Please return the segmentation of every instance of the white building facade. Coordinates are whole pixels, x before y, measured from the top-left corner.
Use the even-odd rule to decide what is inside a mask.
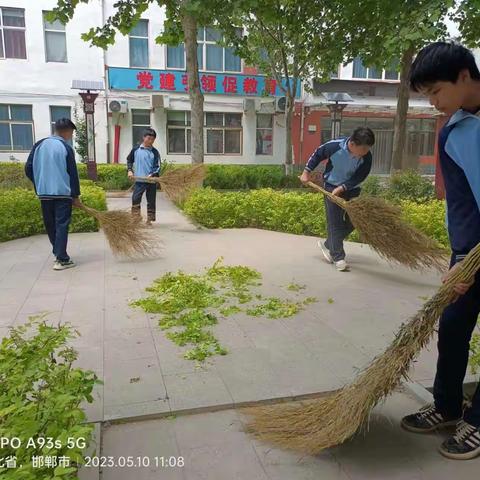
[[[46,20],[44,14],[56,5],[56,0],[0,0],[0,161],[20,160],[25,161],[34,142],[51,134],[54,121],[62,116],[74,119],[76,110],[81,111],[81,102],[77,91],[71,89],[73,79],[94,79],[100,82],[105,75],[103,53],[101,49],[91,48],[79,37],[91,26],[102,25],[102,6],[100,1],[84,5],[80,4],[75,15],[75,20],[65,26],[57,22],[52,24]],[[96,141],[99,161],[106,161],[107,121],[104,97],[99,97],[96,115]]]
[[[176,163],[190,163],[190,106],[185,69],[185,54],[183,45],[174,47],[156,44],[155,39],[163,30],[164,10],[157,6],[151,6],[129,36],[117,36],[116,44],[109,49],[106,56],[109,103],[116,100],[121,106],[121,112],[109,112],[110,134],[113,143],[112,160],[123,162],[133,144],[137,143],[145,126],[150,126],[157,131],[157,146],[163,159]],[[204,139],[206,163],[265,164],[283,163],[285,153],[285,116],[277,101],[282,95],[279,85],[246,66],[230,49],[217,45],[222,36],[214,28],[201,28],[198,33],[198,56],[201,87],[204,93]],[[112,2],[107,2],[107,16],[113,13]]]
[[[162,159],[177,163],[190,163],[190,103],[185,83],[185,56],[183,46],[173,47],[156,44],[155,39],[162,32],[165,14],[162,8],[152,5],[129,35],[117,34],[116,43],[105,52],[84,42],[80,36],[92,27],[99,26],[114,12],[114,0],[94,0],[78,6],[72,20],[65,26],[58,22],[49,23],[44,15],[56,6],[56,0],[0,0],[0,161],[18,160],[25,161],[33,143],[51,134],[52,124],[59,117],[69,117],[75,121],[77,111],[83,118],[82,105],[78,90],[72,90],[72,80],[102,81],[105,87],[95,102],[95,138],[97,163],[114,162],[124,163],[132,146],[140,141],[144,127],[153,127],[157,132],[156,146],[160,151]],[[265,164],[282,163],[285,155],[285,117],[280,100],[282,95],[279,85],[248,67],[229,49],[216,45],[221,36],[214,29],[203,28],[198,35],[201,86],[205,94],[205,163]]]

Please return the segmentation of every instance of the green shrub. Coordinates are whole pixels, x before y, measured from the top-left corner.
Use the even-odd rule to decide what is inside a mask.
[[[25,176],[24,167],[24,163],[14,163],[0,162],[0,190],[5,190],[14,188],[19,187],[23,188],[32,189],[32,184],[29,179]]]
[[[95,183],[102,188],[106,190],[125,190],[131,187],[131,182],[127,176],[126,164],[97,164],[97,180]],[[77,164],[80,179],[88,179],[86,164]]]
[[[301,187],[301,185],[296,175],[285,176],[283,165],[227,165],[209,164],[207,167],[207,173],[204,186],[216,189],[223,190],[257,189],[262,188],[275,188],[273,189]]]
[[[402,200],[400,204],[404,219],[432,238],[436,239],[439,243],[446,247],[450,246],[445,220],[445,202],[438,200],[431,200],[424,203],[419,203],[407,200]]]
[[[379,176],[373,175],[369,175],[362,185],[362,194],[366,195],[375,196],[384,196],[385,194],[386,188],[382,182]]]
[[[246,192],[226,192],[222,193],[209,188],[196,190],[186,201],[184,205],[184,211],[197,222],[209,228],[238,228],[253,227],[299,234],[323,235],[325,231],[325,215],[322,196],[313,193],[277,192],[271,189],[263,189]]]
[[[188,198],[183,206],[185,213],[198,223],[209,228],[242,228],[251,227],[297,234],[311,235],[325,237],[326,231],[325,209],[322,196],[315,193],[283,192],[266,189],[253,190],[248,192],[219,192],[209,188],[197,190]],[[418,204],[410,201],[402,202],[401,206],[405,219],[444,245],[449,245],[444,222],[445,211],[443,202],[436,200],[423,204]],[[358,232],[354,232],[349,240],[359,241]]]
[[[21,188],[17,188],[10,190],[0,191],[0,241],[5,241],[37,234],[44,233],[44,229],[41,211],[40,203],[33,190],[29,190]],[[106,210],[106,199],[104,190],[94,185],[85,184],[82,180],[81,197],[82,201],[89,206],[101,210]],[[70,232],[89,232],[98,230],[98,226],[95,220],[84,212],[74,208],[70,228]]]
[[[480,333],[473,333],[470,344],[469,361],[470,370],[473,375],[476,375],[480,370]],[[478,328],[476,332],[479,332]]]
[[[92,391],[95,384],[99,383],[94,372],[72,367],[78,353],[67,345],[68,341],[77,335],[71,327],[65,325],[51,326],[37,320],[32,320],[25,325],[13,328],[8,336],[3,339],[0,345],[0,437],[10,439],[18,438],[21,443],[19,449],[11,444],[2,448],[2,458],[16,457],[17,468],[9,469],[0,465],[0,477],[15,480],[29,479],[34,480],[53,480],[57,479],[72,480],[77,478],[77,466],[84,462],[83,451],[91,441],[93,426],[85,423],[86,417],[80,406],[83,401],[93,402]],[[32,462],[33,456],[68,457],[71,464],[57,467],[35,466]],[[44,442],[52,439],[50,444]]]
[[[386,194],[387,198],[394,201],[409,200],[419,203],[431,200],[435,198],[435,190],[434,186],[430,180],[422,176],[417,172],[413,170],[407,170],[394,173],[389,179]]]

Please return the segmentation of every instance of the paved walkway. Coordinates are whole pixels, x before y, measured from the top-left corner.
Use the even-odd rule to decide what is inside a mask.
[[[243,433],[244,416],[237,410],[226,410],[221,412],[182,416],[176,418],[132,423],[124,425],[113,425],[104,429],[102,454],[117,459],[128,456],[146,458],[151,467],[139,468],[103,468],[101,478],[105,480],[213,480],[421,480],[442,480],[478,478],[480,458],[466,462],[447,460],[436,451],[446,434],[416,435],[403,431],[398,425],[399,418],[419,407],[419,401],[404,392],[398,392],[372,414],[368,433],[359,435],[352,441],[314,456],[305,456],[277,449],[257,441]],[[172,466],[156,467],[156,457],[163,457],[168,466],[182,461],[185,467]],[[95,472],[82,470],[80,480],[93,480]]]
[[[99,421],[214,407],[229,408],[248,402],[280,397],[291,397],[333,390],[350,380],[355,373],[386,346],[400,324],[414,314],[438,283],[437,274],[411,272],[399,267],[392,268],[364,246],[350,243],[347,248],[352,268],[351,273],[339,273],[323,261],[314,238],[251,229],[239,230],[209,230],[196,228],[160,194],[157,230],[164,242],[161,258],[142,261],[119,261],[111,256],[102,233],[76,234],[71,236],[70,253],[78,264],[77,268],[62,272],[51,271],[52,258],[46,236],[37,236],[0,244],[0,335],[6,334],[8,326],[21,324],[31,315],[47,312],[50,322],[67,321],[76,326],[82,335],[75,343],[80,355],[78,365],[95,370],[105,383],[96,389],[96,402],[87,408],[90,421]],[[131,300],[139,298],[154,279],[169,271],[197,272],[210,265],[222,255],[226,264],[242,264],[258,269],[263,275],[262,293],[285,297],[296,296],[284,288],[292,281],[309,286],[301,294],[318,297],[318,301],[296,317],[283,320],[255,319],[240,315],[221,320],[214,330],[221,343],[229,350],[228,356],[211,358],[202,367],[182,358],[182,350],[169,341],[158,327],[156,318],[128,305]],[[430,385],[433,377],[435,351],[423,353],[411,375],[416,379]],[[109,199],[110,208],[128,207],[129,198]]]

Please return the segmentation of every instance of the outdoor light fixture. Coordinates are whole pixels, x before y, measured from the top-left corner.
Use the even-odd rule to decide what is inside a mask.
[[[350,103],[354,102],[353,98],[347,93],[337,92],[322,92],[323,97],[327,100],[327,107],[330,113],[332,126],[331,131],[331,138],[334,139],[340,136],[341,127],[342,113],[346,106]]]

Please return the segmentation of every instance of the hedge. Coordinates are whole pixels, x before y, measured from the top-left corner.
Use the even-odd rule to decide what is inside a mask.
[[[96,184],[106,190],[127,190],[132,184],[127,175],[126,165],[122,164],[97,164],[97,178]],[[78,173],[81,179],[88,179],[86,164],[77,164]]]
[[[291,188],[300,187],[301,185],[297,175],[285,176],[283,165],[225,165],[209,164],[207,167],[207,175],[204,184],[205,187],[210,187],[216,189],[237,189],[282,188]]]
[[[299,170],[295,175],[285,176],[283,165],[229,165],[207,164],[207,173],[204,186],[220,190],[238,190],[267,188],[280,189],[297,188],[302,187],[298,178]],[[381,195],[394,202],[406,199],[418,202],[423,202],[434,198],[434,188],[431,181],[411,170],[395,173],[392,177],[384,179],[371,174],[363,184],[363,191],[371,195]],[[126,173],[126,166],[122,164],[97,164],[98,179],[95,183],[106,190],[127,190],[131,185]],[[24,165],[20,163],[0,163],[0,190],[17,187],[31,188],[30,182],[24,176]],[[87,170],[85,164],[77,164],[80,178],[87,179]],[[172,168],[181,168],[188,165],[180,165],[162,162],[162,171]]]
[[[229,165],[207,164],[207,173],[204,185],[215,189],[235,190],[246,189],[271,188],[286,188],[301,187],[300,183],[296,175],[289,176],[285,176],[283,165]],[[98,177],[97,184],[107,190],[122,190],[127,189],[131,186],[131,182],[127,178],[125,165],[97,164],[97,173]],[[181,168],[187,165],[179,165],[163,162],[162,165],[162,170],[167,170],[171,168]],[[79,174],[81,178],[87,178],[87,170],[84,164],[78,165]]]
[[[33,190],[22,188],[16,188],[14,189],[0,191],[0,241],[6,241],[37,234],[44,233],[44,229],[41,212],[40,203]],[[81,198],[84,203],[89,206],[101,210],[106,210],[106,196],[104,190],[88,182],[81,181]],[[74,208],[70,228],[70,232],[90,232],[98,230],[98,226],[95,220],[84,212]]]
[[[209,188],[196,190],[186,201],[183,206],[185,213],[196,222],[208,228],[244,228],[251,227],[290,233],[326,237],[326,225],[324,204],[321,195],[314,193],[282,192],[269,189],[263,189],[247,192],[219,192]],[[423,204],[419,204],[411,201],[404,201],[400,203],[404,218],[435,239],[443,245],[448,246],[448,240],[444,222],[445,209],[444,202],[437,200],[433,200]],[[350,240],[359,241],[358,235],[355,231]]]

